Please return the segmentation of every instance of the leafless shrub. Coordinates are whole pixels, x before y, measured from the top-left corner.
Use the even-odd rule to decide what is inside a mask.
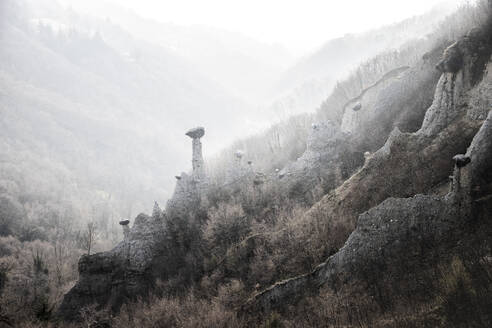
[[[80,232],[79,237],[79,243],[81,248],[87,251],[88,256],[91,252],[98,237],[98,229],[96,223],[93,221],[89,221],[86,225],[85,229]]]
[[[123,307],[120,314],[113,319],[113,326],[124,328],[137,327],[181,327],[185,328],[190,327],[207,328],[245,327],[241,320],[237,318],[236,314],[232,311],[225,308],[219,300],[215,299],[210,301],[196,298],[192,292],[183,298],[172,298],[152,299],[150,303],[139,302],[129,305]]]

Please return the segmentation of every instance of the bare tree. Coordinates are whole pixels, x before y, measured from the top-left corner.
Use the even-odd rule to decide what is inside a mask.
[[[85,229],[82,233],[80,237],[81,239],[81,245],[84,250],[87,250],[87,254],[90,255],[90,253],[93,248],[95,242],[97,238],[98,232],[97,225],[93,221],[89,222],[88,222]]]

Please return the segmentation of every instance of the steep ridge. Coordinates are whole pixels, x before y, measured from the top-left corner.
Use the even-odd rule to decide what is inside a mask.
[[[483,173],[490,171],[490,156],[492,149],[490,138],[492,131],[492,111],[471,143],[466,155],[474,164],[461,168],[456,164],[453,179],[464,179],[460,185],[455,185],[452,191],[445,196],[418,195],[408,198],[389,198],[377,206],[359,216],[356,230],[351,235],[343,247],[311,273],[276,284],[253,298],[245,309],[257,313],[279,309],[304,294],[314,291],[327,284],[334,288],[340,288],[345,282],[358,280],[367,282],[367,276],[371,277],[373,284],[377,279],[376,275],[382,275],[386,279],[393,279],[394,286],[401,282],[401,274],[394,274],[399,270],[409,270],[408,275],[414,274],[418,270],[422,270],[422,263],[430,264],[433,260],[453,257],[453,252],[441,252],[445,250],[450,250],[469,228],[475,219],[482,217],[487,218],[490,214],[490,201],[484,205],[473,191],[477,187],[490,187],[491,179]],[[415,291],[422,293],[423,285],[415,286]],[[403,261],[401,254],[405,254]]]
[[[321,216],[335,224],[349,224],[356,227],[341,249],[310,273],[281,282],[256,295],[244,306],[243,311],[251,314],[286,309],[287,305],[312,292],[316,292],[323,285],[340,288],[348,281],[366,282],[368,287],[379,279],[386,279],[396,287],[410,277],[415,277],[419,269],[429,265],[438,257],[446,258],[452,256],[452,247],[463,234],[464,227],[473,223],[476,218],[490,216],[490,202],[475,202],[489,195],[490,187],[490,154],[491,150],[489,134],[491,129],[490,98],[484,91],[490,89],[492,81],[490,73],[491,29],[490,23],[481,29],[475,29],[445,51],[442,60],[437,67],[442,73],[435,94],[433,103],[428,109],[421,129],[414,133],[401,133],[396,127],[382,148],[370,156],[363,168],[333,192],[326,196],[307,213],[308,217]],[[475,164],[464,166],[456,161],[451,192],[444,196],[416,195],[430,191],[435,185],[445,183],[453,167],[452,156],[462,153],[468,148],[466,155]],[[426,287],[425,283],[411,287],[420,294]],[[488,119],[482,123],[488,112]]]
[[[338,189],[326,196],[307,213],[308,217],[319,215],[328,219],[353,225],[358,215],[381,202],[388,197],[407,197],[420,193],[424,193],[446,181],[453,164],[449,160],[454,154],[463,153],[478,129],[489,108],[489,100],[484,90],[490,89],[490,64],[487,65],[487,72],[480,83],[476,81],[458,85],[452,90],[460,104],[450,101],[443,101],[443,79],[453,79],[453,75],[468,76],[469,72],[477,70],[483,74],[485,67],[484,61],[490,57],[490,48],[488,41],[474,31],[464,38],[468,43],[463,43],[464,51],[473,52],[466,57],[475,59],[465,64],[457,73],[443,72],[436,89],[433,103],[427,111],[426,118],[420,130],[415,133],[402,133],[396,126],[383,147],[369,157],[364,166]],[[429,117],[436,117],[435,112],[456,112],[454,119],[444,122],[436,118],[432,124],[428,123]],[[429,127],[433,127],[434,135],[425,135]],[[399,172],[389,176],[380,172]],[[445,52],[444,60],[449,60]]]
[[[395,127],[405,132],[414,132],[419,128],[427,108],[431,105],[434,92],[434,87],[438,80],[440,73],[433,67],[439,62],[442,49],[438,48],[425,56],[412,67],[402,67],[389,72],[371,86],[362,91],[359,96],[349,101],[345,106],[341,126],[337,124],[335,119],[313,125],[308,139],[306,152],[299,158],[285,167],[279,174],[281,187],[291,194],[306,195],[319,184],[326,194],[344,182],[364,164],[364,153],[374,151],[382,147],[391,132]]]

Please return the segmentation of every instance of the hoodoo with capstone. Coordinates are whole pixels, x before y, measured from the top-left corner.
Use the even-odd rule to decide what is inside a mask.
[[[200,203],[207,189],[207,179],[202,151],[202,144],[200,139],[205,135],[205,129],[202,127],[194,127],[184,134],[192,139],[192,170],[191,175],[184,172],[179,176],[176,176],[176,185],[173,195],[167,204],[166,211],[170,213],[171,216],[182,216],[188,211],[190,207],[196,207],[195,205]]]
[[[205,129],[202,127],[197,127],[187,131],[185,135],[189,136],[192,140],[192,160],[193,178],[198,179],[203,179],[205,175],[204,170],[204,162],[202,152],[202,145],[200,139],[205,135]]]

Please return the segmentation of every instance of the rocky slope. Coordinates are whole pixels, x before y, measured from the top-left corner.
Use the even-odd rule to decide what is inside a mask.
[[[481,29],[472,30],[467,36],[447,48],[437,68],[443,73],[436,88],[433,103],[427,111],[421,129],[414,133],[402,133],[396,128],[391,134],[384,146],[370,157],[363,168],[332,193],[326,196],[308,212],[308,216],[322,215],[336,224],[354,224],[356,228],[341,249],[311,273],[278,283],[253,297],[242,310],[253,313],[286,309],[288,304],[324,285],[337,289],[349,280],[363,282],[369,286],[381,279],[396,287],[411,278],[418,282],[418,272],[436,263],[436,259],[445,260],[453,255],[453,248],[459,240],[466,242],[466,231],[477,225],[477,221],[490,215],[490,169],[491,139],[490,89],[492,80],[490,75],[491,31],[489,25]],[[456,157],[451,191],[445,195],[423,195],[419,193],[431,192],[436,185],[447,184],[447,176],[453,171],[453,155],[465,153],[468,146],[466,156]],[[412,285],[413,292],[422,293],[428,285],[424,283]],[[488,118],[483,121],[488,112]]]
[[[346,103],[340,125],[337,124],[336,112],[330,121],[313,124],[307,143],[307,150],[300,158],[286,166],[278,175],[282,178],[281,187],[291,194],[305,195],[317,185],[321,185],[325,193],[339,186],[361,167],[364,163],[364,152],[373,152],[383,146],[391,131],[396,128],[404,132],[414,132],[419,128],[427,108],[431,105],[435,87],[440,75],[433,67],[439,62],[442,49],[438,48],[427,54],[413,67],[402,67],[389,72],[371,86],[363,90],[361,94]]]
[[[281,282],[255,295],[242,309],[242,313],[251,314],[286,310],[288,305],[325,285],[339,290],[348,282],[377,287],[381,280],[394,287],[391,291],[398,292],[398,285],[404,284],[407,292],[420,295],[428,286],[418,272],[425,272],[438,259],[445,261],[453,255],[453,246],[459,241],[467,242],[463,231],[476,230],[476,221],[491,214],[489,198],[492,178],[490,174],[491,135],[491,69],[490,58],[492,51],[491,29],[490,24],[472,31],[445,50],[441,58],[438,54],[442,49],[429,53],[414,67],[404,67],[388,74],[346,105],[341,127],[335,122],[326,122],[313,125],[306,151],[299,159],[274,175],[257,180],[251,169],[244,167],[238,154],[237,167],[232,167],[228,180],[239,186],[253,184],[258,188],[266,181],[287,192],[297,191],[302,194],[320,184],[330,192],[303,215],[305,221],[322,220],[334,229],[343,225],[351,234],[338,251],[310,273]],[[83,306],[95,303],[100,307],[109,306],[116,312],[123,302],[155,290],[158,281],[173,281],[186,271],[201,274],[195,257],[202,255],[194,248],[192,235],[181,235],[189,229],[201,229],[202,212],[208,205],[204,196],[209,187],[203,166],[200,138],[204,132],[202,127],[187,132],[193,140],[193,173],[179,175],[174,196],[168,204],[165,215],[156,209],[153,216],[139,215],[131,230],[125,230],[125,238],[113,251],[82,257],[79,263],[80,280],[64,298],[59,313],[64,319],[74,320]],[[171,238],[179,239],[183,249],[169,248]],[[391,299],[392,294],[378,296]],[[448,177],[455,169],[450,183]],[[227,185],[222,190],[230,191]]]

